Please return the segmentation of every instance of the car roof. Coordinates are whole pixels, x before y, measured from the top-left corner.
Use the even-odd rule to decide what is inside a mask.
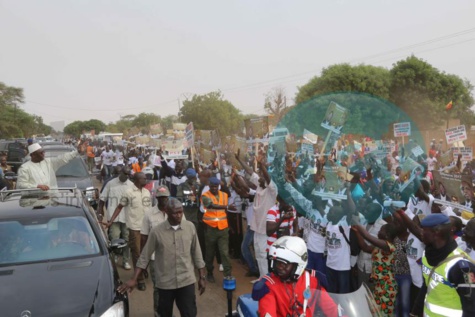
[[[84,197],[78,188],[59,188],[61,189],[50,191],[42,191],[38,189],[21,189],[5,191],[0,191],[0,221],[9,220],[17,220],[26,219],[32,216],[38,216],[38,213],[45,217],[52,216],[56,217],[67,216],[85,216],[84,205]]]

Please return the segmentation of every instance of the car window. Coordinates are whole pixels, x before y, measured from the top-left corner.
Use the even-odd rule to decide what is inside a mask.
[[[21,223],[17,221],[8,221],[0,222],[0,258],[0,265],[7,265],[20,264],[30,262],[40,262],[53,260],[95,255],[99,253],[99,247],[95,236],[86,218],[79,216],[73,217],[65,217],[44,219],[40,217],[36,219],[28,219],[28,223]]]
[[[79,177],[83,178],[85,177],[89,177],[89,174],[85,165],[81,157],[77,157],[60,168],[56,171],[56,176],[59,177]]]

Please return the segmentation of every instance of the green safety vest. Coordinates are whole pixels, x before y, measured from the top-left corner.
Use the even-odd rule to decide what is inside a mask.
[[[462,259],[469,259],[468,255],[460,249],[457,248],[447,256],[447,261],[443,262],[437,266],[429,281],[429,277],[433,266],[429,265],[424,253],[422,260],[422,271],[425,282],[427,286],[427,291],[424,304],[424,316],[435,317],[444,317],[448,316],[453,317],[461,317],[463,313],[460,298],[454,285],[448,281],[448,274],[450,270],[456,263]]]

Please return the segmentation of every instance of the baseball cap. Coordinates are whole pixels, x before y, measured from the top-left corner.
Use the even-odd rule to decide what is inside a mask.
[[[451,223],[449,217],[444,214],[436,213],[434,214],[430,214],[425,217],[421,222],[421,226],[424,227],[430,228],[435,227],[439,225],[447,224]]]

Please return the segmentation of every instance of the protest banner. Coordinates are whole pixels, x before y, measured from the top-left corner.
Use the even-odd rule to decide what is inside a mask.
[[[458,155],[460,154],[462,155],[461,160],[466,162],[468,161],[472,161],[473,157],[473,151],[472,147],[452,147],[451,150],[453,154],[453,159],[456,160],[458,159]]]
[[[402,122],[398,123],[394,123],[393,127],[394,131],[394,137],[403,137],[410,136],[411,134],[411,126],[410,122]]]
[[[204,145],[210,148],[212,148],[213,142],[212,143],[213,134],[212,136],[213,130],[195,130],[195,143],[197,143],[200,145]]]
[[[248,119],[244,121],[245,128],[246,132],[246,139],[249,140],[255,140],[258,142],[262,142],[262,140],[266,139],[269,133],[269,121],[267,116],[262,116],[264,117],[252,118]]]
[[[467,138],[466,130],[464,125],[460,125],[458,126],[452,127],[445,130],[446,139],[448,144],[451,144],[457,142],[466,140]]]
[[[321,124],[322,127],[336,134],[340,134],[343,127],[346,121],[348,113],[348,110],[345,108],[332,101],[329,106],[326,112],[325,118]]]

